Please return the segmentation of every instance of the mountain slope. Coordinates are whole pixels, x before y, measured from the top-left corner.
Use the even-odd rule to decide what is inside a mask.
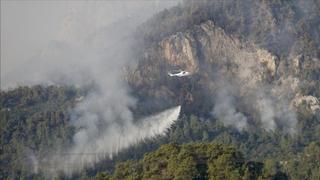
[[[75,178],[93,176],[98,172],[110,171],[117,180],[133,176],[149,178],[162,174],[157,178],[168,177],[194,177],[205,176],[209,168],[202,172],[201,165],[211,166],[225,178],[231,176],[239,177],[254,176],[253,178],[280,175],[287,176],[293,179],[318,179],[319,165],[320,109],[320,48],[320,6],[317,0],[304,1],[300,0],[285,1],[281,0],[267,1],[248,0],[240,1],[229,0],[223,1],[194,1],[188,0],[178,6],[161,12],[140,26],[137,31],[133,59],[138,59],[138,65],[126,68],[126,78],[132,90],[132,95],[137,99],[136,106],[132,110],[137,118],[174,105],[182,105],[179,119],[168,132],[166,136],[146,141],[124,150],[113,160],[107,159],[94,167],[76,175]],[[30,169],[30,164],[38,164],[34,160],[45,154],[44,150],[69,144],[76,129],[71,125],[69,109],[79,102],[85,91],[73,88],[53,86],[47,87],[36,86],[31,88],[23,87],[0,93],[1,111],[1,178],[36,177],[37,169]],[[182,144],[194,141],[215,142],[233,146],[243,153],[243,158],[234,149],[222,148],[221,154],[227,154],[221,160],[203,163],[203,159],[196,159],[203,149],[220,149],[217,145],[208,144],[166,145],[142,158],[143,154],[157,149],[161,144],[173,143]],[[193,75],[180,78],[167,76],[168,71],[179,69],[188,70]],[[252,174],[246,172],[249,161],[254,161],[253,166],[264,164],[268,171],[254,169]],[[133,160],[120,164],[113,174],[113,163],[133,158]],[[184,163],[182,159],[186,159],[185,165],[180,168],[176,161]],[[217,163],[221,163],[223,168],[215,169]],[[169,161],[174,167],[169,168]],[[180,170],[173,172],[176,167]],[[241,164],[234,160],[241,160]],[[158,162],[163,161],[164,165]]]

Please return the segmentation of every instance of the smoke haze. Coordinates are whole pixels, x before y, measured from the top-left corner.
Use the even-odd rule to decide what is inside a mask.
[[[19,53],[20,44],[15,51],[13,45],[10,46],[12,52],[7,51],[1,56],[4,66],[1,70],[11,66],[5,73],[1,72],[1,90],[6,90],[22,85],[74,85],[81,88],[86,87],[91,87],[85,98],[71,111],[72,117],[72,124],[76,129],[72,146],[68,147],[58,148],[57,153],[50,154],[43,159],[37,159],[36,153],[30,155],[29,160],[33,164],[34,172],[43,171],[54,176],[61,172],[69,174],[80,171],[84,168],[89,167],[101,160],[115,155],[121,150],[141,140],[164,134],[166,130],[179,116],[180,106],[169,109],[157,115],[145,118],[135,123],[131,109],[136,106],[136,99],[131,96],[129,87],[124,80],[124,66],[137,63],[133,51],[135,44],[132,34],[136,27],[154,14],[164,9],[176,5],[179,1],[104,1],[94,2],[78,1],[66,3],[68,8],[62,8],[61,19],[51,20],[59,23],[58,27],[44,29],[57,29],[47,37],[48,41],[40,53],[29,54]],[[273,132],[278,128],[290,134],[296,133],[297,118],[295,112],[290,105],[293,95],[297,93],[295,89],[290,87],[293,83],[292,77],[285,76],[281,79],[277,79],[277,59],[270,53],[253,44],[241,42],[227,34],[221,27],[217,34],[204,38],[210,45],[204,44],[204,57],[216,68],[215,72],[216,76],[211,79],[214,87],[210,95],[214,96],[214,107],[210,113],[226,126],[232,126],[240,131],[244,131],[251,126],[252,117],[257,119],[260,127],[266,131]],[[272,21],[271,10],[257,4],[250,9],[257,9],[258,13],[253,13],[252,19],[261,18],[262,25],[274,29],[276,24]],[[283,45],[280,47],[286,47],[292,40],[286,29],[291,29],[289,25],[283,24],[283,32],[279,33],[270,30],[270,37],[277,36]],[[29,30],[24,34],[33,33],[32,38],[44,39],[46,35],[41,33],[42,24],[35,26],[36,31]],[[32,44],[23,43],[26,52],[36,48],[29,48]],[[300,5],[312,9],[308,2]],[[271,82],[267,82],[265,76],[270,76]],[[10,58],[10,53],[17,56]],[[28,60],[11,60],[21,58]],[[44,17],[41,22],[46,22]],[[32,23],[27,25],[32,28]],[[213,29],[218,29],[215,24]],[[18,45],[18,41],[12,43]]]
[[[228,87],[224,87],[223,89],[218,90],[217,94],[215,97],[215,101],[216,105],[214,107],[212,114],[222,121],[222,123],[226,126],[233,126],[239,130],[240,131],[244,130],[248,125],[247,122],[247,117],[240,112],[237,111],[236,108],[234,97],[232,96],[228,90]]]
[[[56,152],[61,152],[60,156],[50,154],[43,159],[36,159],[32,153],[29,160],[36,163],[34,169],[43,171],[53,176],[62,171],[69,175],[84,168],[92,165],[100,160],[112,155],[123,149],[141,140],[163,134],[166,130],[179,116],[180,107],[176,107],[154,116],[145,119],[139,124],[134,124],[131,110],[135,105],[135,99],[131,97],[128,86],[124,80],[124,65],[136,63],[131,51],[134,43],[131,35],[138,25],[155,13],[176,4],[176,1],[124,1],[118,2],[114,1],[96,2],[79,1],[72,3],[67,3],[70,7],[62,21],[60,30],[46,48],[29,60],[19,64],[2,78],[1,88],[5,90],[21,85],[31,86],[36,84],[47,85],[75,85],[79,87],[91,86],[89,94],[72,110],[72,123],[77,129],[73,139],[72,147],[64,147]],[[96,154],[96,156],[88,155],[90,153]],[[69,155],[64,157],[63,153]]]
[[[80,120],[77,120],[77,125],[82,126],[82,129],[75,134],[74,139],[74,147],[66,149],[54,154],[47,158],[42,160],[41,169],[46,174],[53,176],[56,176],[59,172],[63,172],[68,175],[70,175],[75,172],[80,172],[83,168],[92,166],[99,161],[108,158],[106,157],[112,158],[113,155],[117,155],[119,151],[147,138],[151,138],[165,134],[166,131],[178,117],[180,112],[180,105],[142,120],[134,124],[130,111],[116,113],[116,112],[107,111],[106,115],[112,115],[109,113],[114,113],[113,116],[118,116],[118,118],[114,119],[106,117],[100,121],[94,117],[84,117],[82,116]],[[85,118],[89,118],[92,122],[88,122]],[[38,167],[38,161],[34,161],[37,163],[34,165]],[[95,116],[95,113],[90,115]]]

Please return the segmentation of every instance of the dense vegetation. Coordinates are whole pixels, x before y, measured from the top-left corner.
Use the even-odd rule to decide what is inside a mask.
[[[118,164],[113,177],[116,178],[134,176],[147,178],[155,175],[156,169],[146,171],[140,170],[151,166],[155,168],[163,167],[156,163],[163,160],[167,163],[174,161],[170,158],[177,158],[178,164],[171,164],[163,173],[169,177],[188,176],[183,168],[195,169],[188,174],[193,177],[206,176],[206,170],[197,169],[200,161],[193,161],[197,156],[220,150],[222,154],[236,155],[227,158],[238,158],[241,162],[240,166],[233,167],[236,171],[224,172],[231,176],[236,172],[236,176],[245,177],[253,175],[246,173],[249,161],[254,160],[254,165],[268,169],[253,173],[257,176],[268,176],[261,172],[268,171],[269,175],[276,174],[297,179],[305,178],[310,179],[316,179],[320,176],[319,171],[320,154],[319,129],[320,123],[318,117],[310,114],[301,107],[299,126],[302,132],[295,137],[286,136],[278,132],[273,134],[250,131],[241,133],[234,129],[227,128],[214,119],[205,119],[192,115],[188,116],[182,115],[178,122],[171,129],[166,137],[147,141],[130,148],[119,154],[112,163],[110,160],[101,163],[79,176],[87,177],[93,176],[98,172],[112,172],[114,161],[120,162],[127,159],[137,159]],[[80,93],[77,89],[51,86],[46,88],[39,86],[29,88],[23,87],[10,91],[1,93],[1,177],[36,177],[30,173],[34,169],[30,169],[33,153],[39,151],[38,158],[45,154],[50,147],[66,145],[70,143],[74,130],[70,123],[69,109],[75,104]],[[213,142],[227,144],[231,144],[241,152],[222,145],[203,143],[197,144],[177,145],[193,141]],[[161,144],[171,142],[178,143],[164,146],[158,150],[145,156],[143,160],[139,160],[145,152],[153,151]],[[171,166],[179,166],[182,172],[174,170],[170,172]],[[210,159],[211,154],[205,154],[205,158]],[[184,155],[191,156],[185,159]],[[222,172],[221,176],[227,175]],[[180,166],[184,162],[185,166]],[[166,156],[168,159],[161,158]]]
[[[120,163],[117,165],[113,175],[111,176],[106,173],[99,173],[95,179],[290,179],[313,179],[315,180],[320,178],[319,167],[319,156],[320,144],[312,143],[305,149],[304,153],[294,156],[290,160],[277,162],[271,159],[267,159],[264,163],[245,160],[240,152],[231,147],[213,143],[192,143],[181,145],[173,144],[163,145],[157,150],[153,152],[145,154],[143,158],[139,160],[131,160]],[[290,174],[289,177],[286,173]]]
[[[1,143],[0,168],[1,166],[0,180],[6,177],[15,178],[27,176],[34,170],[30,168],[34,157],[36,153],[45,154],[47,150],[58,145],[61,146],[65,145],[69,143],[73,134],[73,128],[69,122],[70,118],[69,111],[74,103],[78,92],[73,88],[58,87],[54,86],[46,87],[36,86],[32,88],[22,87],[6,92],[1,92],[0,97],[0,115],[1,119],[0,123],[1,129]]]
[[[128,161],[118,164],[116,168],[113,176],[108,176],[103,173],[97,175],[96,179],[209,179],[257,179],[258,177],[262,177],[262,170],[263,166],[262,163],[252,162],[246,162],[242,155],[233,148],[221,145],[222,144],[196,143],[195,143],[181,145],[171,144],[161,146],[159,149],[151,153],[144,155],[143,159],[136,161]],[[280,172],[276,175],[271,176],[280,176]]]

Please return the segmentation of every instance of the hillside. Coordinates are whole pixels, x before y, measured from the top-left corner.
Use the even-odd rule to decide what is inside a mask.
[[[84,125],[75,126],[74,108],[88,98],[92,98],[88,106],[93,113],[86,119],[95,118],[99,128],[109,127],[113,123],[118,125],[127,121],[112,121],[105,124],[98,122],[106,116],[98,110],[106,111],[107,116],[121,116],[130,117],[135,122],[144,117],[181,104],[181,111],[178,119],[164,135],[149,139],[127,147],[110,158],[103,154],[104,159],[95,164],[69,176],[60,173],[58,178],[137,179],[308,179],[320,179],[320,33],[320,3],[316,0],[305,1],[301,0],[278,0],[208,1],[185,0],[177,6],[160,12],[139,26],[134,34],[133,56],[131,58],[138,63],[126,66],[124,78],[130,90],[126,91],[122,84],[111,81],[115,87],[108,87],[109,79],[101,80],[103,84],[101,89],[89,85],[84,88],[65,86],[44,86],[20,87],[0,92],[1,142],[1,150],[0,179],[30,178],[49,178],[37,167],[42,164],[37,160],[46,160],[46,155],[54,153],[61,148],[74,143],[76,133],[81,131]],[[123,100],[130,107],[114,115],[111,109],[117,109],[115,105],[108,109],[98,95],[109,88],[117,90],[108,96],[116,105],[116,96],[131,95],[129,101]],[[191,76],[177,77],[168,77],[168,72],[179,69],[190,72]],[[108,75],[112,77],[112,67],[107,67]],[[131,132],[129,128],[123,128],[122,133]],[[101,145],[109,142],[99,141]],[[123,89],[117,94],[119,87]]]

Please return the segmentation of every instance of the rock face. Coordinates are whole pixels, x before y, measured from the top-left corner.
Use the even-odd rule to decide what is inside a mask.
[[[165,39],[159,43],[159,51],[169,65],[182,67],[192,72],[196,72],[205,68],[209,66],[207,65],[214,64],[220,66],[228,66],[228,68],[233,67],[232,71],[237,71],[236,67],[241,70],[250,68],[254,71],[258,70],[267,73],[271,76],[274,76],[276,72],[276,60],[278,59],[266,50],[257,48],[252,44],[242,43],[237,39],[229,36],[220,28],[215,26],[211,20],[202,24],[194,27],[194,28],[183,33],[179,32]]]
[[[168,67],[173,69],[177,67],[194,73],[203,72],[207,72],[210,74],[214,74],[211,72],[219,70],[221,75],[226,76],[237,76],[239,80],[244,82],[249,86],[254,86],[263,81],[266,77],[273,78],[276,73],[276,64],[277,58],[266,50],[257,48],[252,44],[240,42],[237,38],[232,37],[228,35],[220,28],[215,26],[212,21],[208,21],[184,32],[179,32],[164,39],[160,42],[158,48],[159,56],[163,57],[164,60]]]
[[[267,70],[268,70],[272,77],[274,77],[276,73],[276,57],[270,54],[268,51],[264,50],[258,49],[257,53],[259,61],[266,66]]]
[[[302,55],[299,55],[294,58],[293,59],[293,68],[295,72],[295,73],[299,73],[301,69],[302,63]]]
[[[160,54],[162,54],[165,59],[166,59],[167,63],[173,66],[178,66],[188,71],[193,73],[197,71],[198,69],[198,62],[196,59],[196,50],[193,46],[195,42],[194,41],[193,37],[187,34],[178,33],[160,42]]]
[[[308,106],[306,107],[309,108],[312,112],[313,113],[317,113],[315,112],[320,111],[320,103],[318,99],[316,97],[308,95],[309,96],[297,94],[295,98],[293,99],[292,103],[296,108],[300,105],[304,103]]]
[[[161,79],[167,78],[165,72],[175,69],[182,69],[191,72],[192,74],[201,76],[206,78],[201,80],[205,86],[209,86],[210,82],[214,79],[229,79],[238,84],[242,84],[240,88],[240,94],[245,94],[249,89],[253,90],[265,82],[274,78],[277,72],[277,57],[266,50],[258,48],[254,44],[246,42],[242,42],[236,38],[226,34],[220,27],[216,27],[213,21],[208,21],[183,32],[178,32],[167,37],[160,41],[157,46],[150,49],[146,54],[146,59],[130,76],[132,80],[136,84],[145,85],[155,83],[159,86]],[[151,59],[149,56],[157,57]],[[157,91],[155,88],[153,91]]]

